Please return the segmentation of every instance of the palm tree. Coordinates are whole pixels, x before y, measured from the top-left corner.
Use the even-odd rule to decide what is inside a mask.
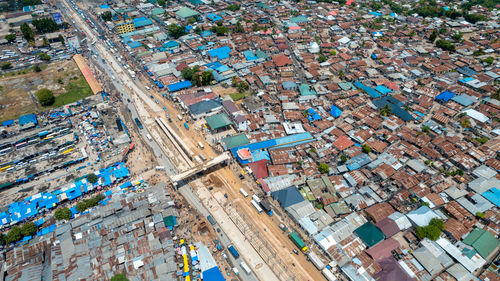
[[[389,105],[384,105],[380,110],[380,114],[385,117],[390,116],[391,112],[391,109]]]

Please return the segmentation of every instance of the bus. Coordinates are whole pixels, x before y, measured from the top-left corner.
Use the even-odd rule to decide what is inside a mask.
[[[261,199],[255,194],[253,194],[252,197],[253,201],[257,202],[255,203],[260,203],[261,201]]]
[[[240,192],[246,199],[248,197],[248,193],[242,188],[240,188]]]
[[[250,275],[251,273],[251,271],[248,265],[247,265],[243,260],[240,264],[243,269],[247,275]]]
[[[261,213],[263,211],[259,204],[257,203],[253,200],[251,200],[251,203],[255,209],[256,209],[258,213]]]

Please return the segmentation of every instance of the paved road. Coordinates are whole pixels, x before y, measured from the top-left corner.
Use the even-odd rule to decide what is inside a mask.
[[[151,147],[154,153],[157,157],[158,162],[166,168],[165,172],[170,176],[175,174],[178,172],[175,165],[172,164],[159,146],[155,141],[146,141]],[[185,184],[180,190],[180,192],[192,206],[196,208],[202,215],[206,217],[210,214],[209,212],[198,199],[196,195],[193,192],[191,186]],[[127,101],[132,99],[132,98],[125,89],[121,79],[111,79],[114,86],[121,93],[124,102],[127,106],[132,116],[132,119],[140,117],[133,103]],[[93,45],[87,39],[87,48],[96,54],[101,54],[97,59],[93,59],[94,63],[97,63],[106,73],[108,77],[120,77],[121,73],[117,73],[108,63],[104,63],[98,59],[106,57],[101,53],[100,49]],[[233,256],[226,252],[226,254],[231,262],[240,272],[240,278],[245,281],[259,281],[253,273],[251,275],[247,275],[240,264],[241,258],[236,260]],[[222,230],[217,233],[222,245],[227,249],[228,246],[232,244],[230,240]],[[143,139],[147,140],[146,136],[148,132],[146,128],[139,130]],[[70,12],[62,5],[60,5],[60,10],[68,16]],[[91,38],[96,36],[88,33],[87,33]],[[221,229],[217,224],[214,228]],[[75,22],[75,28],[78,21],[77,19]],[[132,82],[136,85],[136,80]],[[143,85],[139,85],[141,88]]]

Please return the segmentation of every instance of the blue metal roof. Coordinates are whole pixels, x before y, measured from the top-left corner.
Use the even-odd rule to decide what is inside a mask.
[[[286,208],[293,205],[301,202],[305,200],[298,190],[295,186],[292,186],[287,188],[276,191],[271,194],[273,198],[274,199],[278,201],[283,208]]]
[[[136,48],[140,47],[143,45],[140,42],[136,41],[131,41],[127,43],[128,46],[133,49]]]
[[[456,95],[450,100],[452,100],[464,106],[468,106],[474,103],[474,101],[466,96],[464,95]]]
[[[494,204],[498,207],[500,207],[500,190],[494,187],[485,192],[481,193],[481,195]]]
[[[209,50],[208,53],[211,57],[218,57],[216,58],[220,60],[224,59],[229,58],[231,51],[231,50],[228,46],[224,46],[216,49]]]
[[[455,94],[453,92],[447,91],[445,91],[441,93],[434,99],[439,100],[444,102],[448,102]]]
[[[218,102],[212,99],[213,100],[205,100],[189,106],[190,111],[195,115],[197,115],[205,113],[213,110],[214,109],[222,106],[221,103]]]
[[[13,124],[14,124],[14,120],[7,120],[2,122],[2,126],[9,126]]]
[[[407,111],[401,108],[404,104],[400,101],[391,96],[384,96],[384,97],[372,101],[375,106],[380,109],[387,105],[391,108],[391,112],[400,118],[405,121],[410,121],[414,119],[412,115]]]
[[[332,105],[330,110],[329,113],[336,118],[340,116],[342,112],[339,108],[334,105]]]
[[[154,23],[151,20],[145,17],[137,17],[139,18],[134,18],[133,21],[134,25],[136,28],[143,27],[148,25],[152,25]]]
[[[457,72],[458,72],[464,75],[469,76],[473,76],[477,74],[477,72],[470,68],[466,66],[458,68],[457,67]]]
[[[379,92],[384,95],[389,93],[393,91],[389,89],[383,85],[379,85],[375,87],[375,90]]]
[[[247,60],[250,61],[257,60],[258,58],[252,51],[248,50],[247,50],[243,52],[244,55]]]
[[[205,17],[213,21],[214,22],[216,22],[220,20],[223,20],[223,18],[218,15],[214,13],[210,13],[212,14],[209,14]]]
[[[173,92],[188,88],[192,86],[191,82],[186,80],[187,81],[183,81],[168,85],[167,84],[167,88],[169,92]]]
[[[371,96],[373,98],[377,98],[381,96],[379,93],[372,88],[364,85],[364,84],[359,81],[358,81],[354,83],[355,86],[361,89]]]

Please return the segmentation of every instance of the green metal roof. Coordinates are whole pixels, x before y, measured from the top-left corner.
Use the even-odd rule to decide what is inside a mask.
[[[463,243],[471,246],[478,252],[480,256],[486,259],[493,251],[495,251],[500,244],[500,241],[493,236],[489,231],[483,229],[475,228],[463,241]]]
[[[249,141],[246,135],[244,134],[238,134],[240,135],[230,136],[229,136],[223,139],[223,140],[225,143],[227,148],[229,149],[240,146],[245,145],[249,143]]]
[[[177,222],[175,216],[171,216],[173,215],[166,217],[163,218],[164,223],[166,227],[172,227],[177,225]]]
[[[209,127],[213,130],[214,130],[225,127],[233,124],[225,113],[221,113],[212,116],[206,117],[205,120],[206,120]]]
[[[264,52],[260,50],[258,50],[255,52],[255,56],[258,56],[256,57],[261,58],[268,59],[268,55]]]
[[[305,84],[301,84],[299,87],[299,90],[302,96],[315,95],[316,93],[315,91],[310,89],[309,85]]]
[[[370,222],[368,222],[358,228],[354,231],[368,247],[371,247],[375,245],[381,241],[384,240],[385,236],[380,229],[379,229],[374,225]]]
[[[295,23],[303,23],[308,22],[308,18],[304,16],[300,15],[299,16],[291,18],[290,21],[290,22]]]
[[[162,14],[166,11],[164,9],[160,8],[156,8],[154,9],[153,9],[151,13],[153,15],[157,15]]]
[[[186,18],[187,18],[199,15],[198,14],[198,12],[194,11],[194,10],[187,7],[183,7],[174,13],[178,16],[185,19]]]

